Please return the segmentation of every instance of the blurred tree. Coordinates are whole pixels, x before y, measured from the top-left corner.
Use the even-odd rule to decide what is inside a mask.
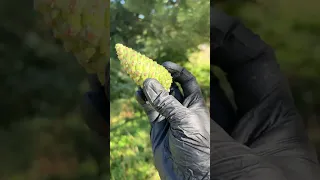
[[[114,0],[111,4],[111,52],[112,67],[111,74],[111,96],[112,100],[120,98],[132,97],[134,93],[134,85],[127,75],[122,72],[113,46],[117,43],[122,43],[144,54],[160,63],[167,61],[172,61],[178,63],[188,62],[188,53],[199,50],[197,45],[204,43],[209,43],[210,34],[209,23],[209,16],[210,12],[209,7],[210,2],[206,0],[194,1],[190,0],[182,1],[171,0],[166,1],[154,0]]]

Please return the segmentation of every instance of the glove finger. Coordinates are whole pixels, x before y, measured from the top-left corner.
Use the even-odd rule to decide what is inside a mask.
[[[136,99],[138,102],[140,104],[147,115],[150,122],[150,123],[159,122],[165,119],[165,118],[160,115],[152,106],[147,100],[146,96],[144,94],[142,89],[140,87],[136,93]]]
[[[165,117],[159,114],[152,106],[148,101],[146,97],[141,88],[139,88],[139,89],[136,93],[136,98],[139,104],[141,105],[148,116],[149,120],[151,123],[151,128],[150,137],[151,139],[153,152],[155,152],[157,147],[161,144],[166,136],[170,126],[169,122],[165,120]],[[173,83],[170,89],[170,93],[182,102],[183,100],[183,96],[178,87],[175,83]]]
[[[142,89],[140,87],[136,93],[136,99],[138,102],[143,108],[147,115],[150,114],[155,114],[148,118],[150,118],[154,119],[156,113],[155,113],[151,111],[156,111],[148,101]],[[176,84],[177,83],[173,83],[170,89],[170,94],[173,96],[181,103],[183,102],[183,96],[178,87]],[[155,121],[159,121],[163,119],[162,118],[159,118]],[[151,122],[153,122],[152,120]]]
[[[184,98],[183,95],[180,90],[176,83],[172,83],[170,90],[170,95],[174,96],[180,103],[183,103]]]
[[[148,117],[151,124],[150,139],[151,139],[153,152],[155,152],[157,147],[161,144],[169,129],[169,122],[165,120],[165,117],[159,114],[152,106],[147,100],[144,94],[142,89],[138,88],[140,89],[136,92],[136,98],[139,103],[143,108]]]
[[[136,99],[140,105],[142,105],[146,104],[147,100],[146,96],[144,94],[142,89],[140,87],[136,92],[136,97],[135,95]]]
[[[154,79],[148,79],[144,81],[143,87],[143,91],[148,101],[156,111],[166,118],[171,119],[179,119],[184,117],[181,117],[188,109],[181,104],[174,96],[170,95],[158,81]]]
[[[182,67],[174,63],[170,62],[167,62],[163,63],[163,66],[172,74],[173,80],[181,84],[185,98],[189,97],[192,94],[196,93],[200,93],[201,95],[201,91],[196,79],[189,71]]]
[[[211,73],[210,78],[210,92],[211,96],[210,101],[210,117],[222,128],[228,133],[230,134],[237,121],[235,110],[234,110],[232,105],[222,88],[220,87],[219,80],[213,73]]]
[[[169,94],[174,96],[178,101],[182,103],[183,101],[183,96],[181,92],[176,84],[177,83],[173,83],[170,88],[170,92]],[[148,101],[142,89],[140,87],[136,93],[136,99],[139,103],[141,105],[145,104]]]

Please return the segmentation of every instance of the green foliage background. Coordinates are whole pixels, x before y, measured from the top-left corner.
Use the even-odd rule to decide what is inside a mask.
[[[61,47],[37,22],[37,16],[33,9],[32,0],[8,0],[0,2],[0,111],[0,180],[52,180],[56,179],[81,180],[94,180],[107,179],[108,170],[107,149],[90,131],[81,119],[78,105],[83,95],[88,89],[85,73],[72,55],[65,52]],[[124,1],[114,0],[111,4],[111,94],[112,101],[111,117],[111,170],[113,179],[159,179],[154,168],[149,138],[149,125],[145,116],[133,98],[136,87],[120,67],[113,48],[115,43],[122,43],[143,53],[161,63],[165,61],[175,61],[193,72],[199,81],[205,97],[209,98],[209,69],[206,51],[200,50],[197,45],[209,42],[209,2],[204,0],[195,1],[191,0],[130,0]],[[292,0],[222,1],[215,0],[216,4],[229,13],[238,17],[275,48],[282,69],[289,79],[297,105],[308,125],[308,133],[320,152],[319,118],[320,96],[319,92],[320,21],[317,17],[320,7],[320,3],[315,0]]]

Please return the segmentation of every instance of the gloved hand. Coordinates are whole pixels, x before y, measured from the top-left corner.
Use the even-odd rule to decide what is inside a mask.
[[[154,156],[155,165],[160,175],[161,179],[177,179],[181,180],[190,179],[210,179],[210,120],[208,108],[207,108],[199,86],[196,81],[195,77],[185,69],[171,62],[167,62],[162,65],[172,74],[173,82],[179,82],[183,90],[183,95],[179,90],[177,85],[173,84],[170,93],[165,90],[157,80],[153,79],[148,79],[144,82],[143,89],[137,90],[137,101],[141,104],[149,119],[151,124],[151,139]]]
[[[233,92],[236,109],[234,109],[219,86],[218,80],[211,75],[211,100],[210,104],[211,110],[211,128],[210,137],[211,156],[210,160],[211,176],[217,180],[299,180],[303,179],[314,180],[320,179],[320,172],[316,154],[307,137],[302,118],[296,108],[288,84],[285,79],[276,60],[274,50],[236,18],[229,16],[215,8],[210,8],[211,44],[211,65],[219,66],[226,74]]]

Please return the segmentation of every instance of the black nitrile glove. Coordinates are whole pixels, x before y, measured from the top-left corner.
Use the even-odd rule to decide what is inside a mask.
[[[195,77],[185,69],[176,64],[169,62],[162,64],[172,75],[174,81],[180,83],[183,90],[183,96],[177,86],[173,85],[171,89],[171,95],[163,88],[159,82],[153,79],[147,79],[144,83],[143,90],[138,90],[137,95],[137,99],[144,109],[151,123],[151,139],[154,156],[155,165],[160,174],[161,179],[179,180],[192,179],[210,179],[210,120],[208,108],[207,108],[199,86],[196,81]]]
[[[215,8],[211,8],[211,41],[211,65],[219,66],[225,73],[233,91],[236,111],[231,105],[220,87],[216,78],[211,77],[211,120],[210,145],[211,151],[210,157],[211,178],[217,180],[299,180],[303,179],[314,180],[320,179],[320,170],[315,151],[307,137],[302,118],[296,108],[287,81],[281,72],[273,49],[237,19],[227,15]]]

